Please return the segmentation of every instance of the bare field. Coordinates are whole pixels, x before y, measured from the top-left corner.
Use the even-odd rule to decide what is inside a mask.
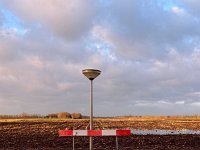
[[[89,123],[88,119],[73,120],[71,119],[27,119],[29,120],[21,119],[8,120],[0,120],[0,149],[68,149],[72,149],[72,137],[58,137],[58,130],[67,128],[72,129],[87,129]],[[200,130],[200,119],[196,118],[186,118],[148,117],[125,117],[121,118],[116,118],[103,119],[99,118],[94,120],[94,129],[133,129],[150,130],[155,129],[184,130],[186,129],[191,130]],[[200,135],[133,135],[129,137],[119,137],[119,143],[120,149],[175,149],[200,149]],[[115,137],[94,137],[94,149],[108,149],[110,150],[115,149]],[[89,146],[88,141],[88,137],[75,137],[75,143],[76,149],[83,149],[87,150]]]

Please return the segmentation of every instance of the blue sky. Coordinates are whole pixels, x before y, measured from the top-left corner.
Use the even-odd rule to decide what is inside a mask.
[[[187,0],[146,0],[142,1],[130,0],[108,0],[110,1],[99,0],[95,1],[91,0],[82,1],[76,0],[59,0],[55,1],[51,0],[17,0],[13,1],[9,0],[2,0],[0,3],[0,45],[0,114],[18,114],[23,112],[30,113],[45,114],[64,111],[73,112],[80,112],[86,115],[89,115],[89,81],[82,75],[81,70],[87,68],[95,68],[101,70],[102,74],[94,81],[94,115],[102,116],[135,115],[192,115],[200,113],[200,85],[199,81],[200,71],[200,45],[199,41],[200,37],[199,21],[200,17],[200,2],[196,0],[191,1]]]
[[[12,30],[12,29],[16,31],[17,34],[25,34],[26,30],[23,26],[22,23],[19,18],[10,11],[8,9],[4,9],[2,6],[1,11],[1,13],[4,19],[3,20],[3,24],[2,22],[1,29],[2,27],[5,31],[7,29],[10,30],[8,29]]]

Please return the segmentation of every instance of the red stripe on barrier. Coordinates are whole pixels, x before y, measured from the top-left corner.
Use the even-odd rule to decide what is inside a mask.
[[[88,130],[88,136],[102,136],[102,130]]]
[[[59,136],[73,136],[73,130],[59,130]]]
[[[130,136],[131,134],[131,130],[116,130],[116,136]]]

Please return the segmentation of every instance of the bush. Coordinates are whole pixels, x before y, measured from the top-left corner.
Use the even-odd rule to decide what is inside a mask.
[[[48,117],[51,118],[57,118],[57,114],[48,114]]]
[[[67,112],[61,112],[57,114],[57,117],[60,118],[71,118],[71,114]]]
[[[82,119],[82,117],[81,113],[72,113],[71,115],[72,119]]]

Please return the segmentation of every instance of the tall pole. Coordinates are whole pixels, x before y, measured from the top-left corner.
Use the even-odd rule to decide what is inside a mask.
[[[92,69],[85,69],[81,71],[83,72],[82,73],[90,80],[90,130],[93,130],[93,81],[99,74],[100,76],[101,71],[100,70]],[[93,148],[93,138],[94,137],[90,136],[90,150],[94,149]]]
[[[89,80],[91,81],[90,84],[90,130],[94,129],[93,128],[93,80]],[[94,137],[90,136],[90,150],[94,149],[93,148],[93,138]]]

